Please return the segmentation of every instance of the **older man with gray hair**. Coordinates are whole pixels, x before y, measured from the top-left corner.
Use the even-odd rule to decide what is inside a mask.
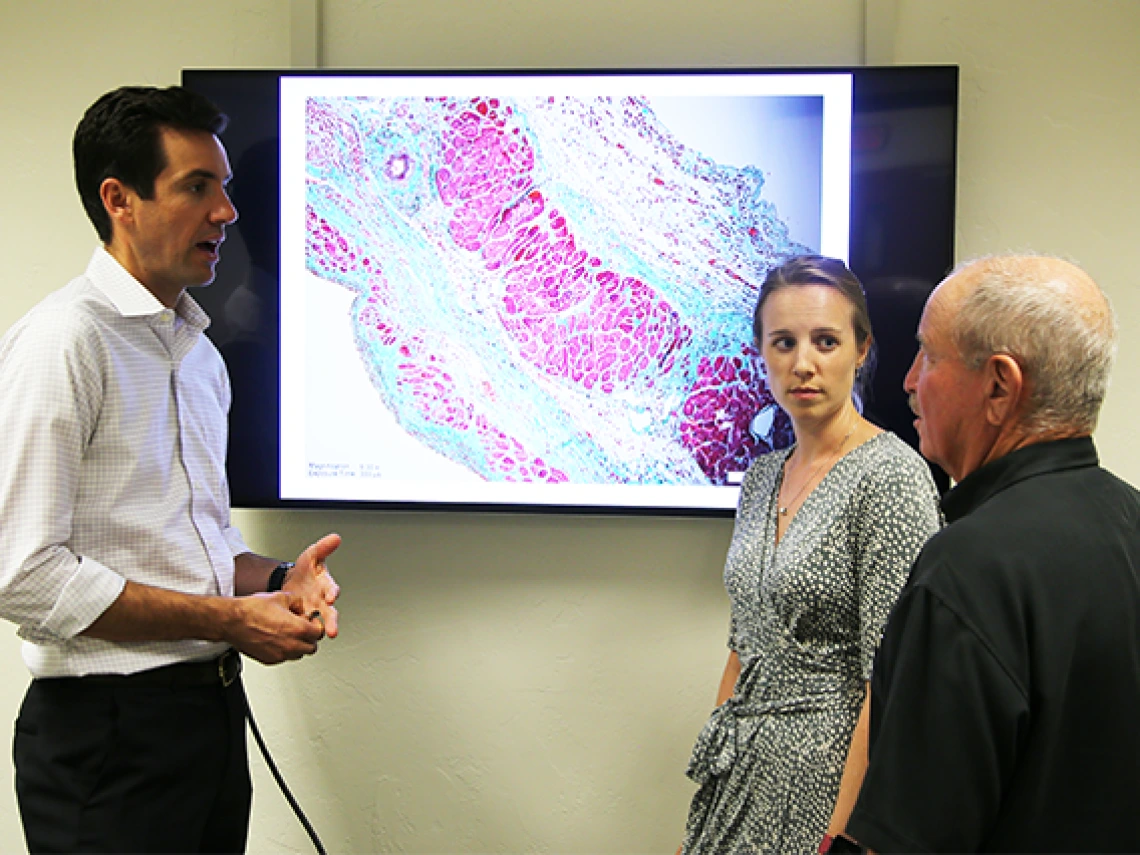
[[[1091,435],[1104,397],[1116,346],[1112,309],[1092,278],[1072,264],[1057,258],[1016,256],[985,258],[960,267],[932,293],[919,326],[920,351],[906,379],[924,455],[942,466],[958,482],[942,502],[949,526],[933,537],[921,554],[885,633],[873,675],[869,768],[845,834],[830,851],[870,850],[887,852],[1140,851],[1140,493],[1099,466]]]

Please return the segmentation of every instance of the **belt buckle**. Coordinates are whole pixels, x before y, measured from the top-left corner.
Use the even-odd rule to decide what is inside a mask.
[[[218,673],[223,687],[229,687],[237,678],[241,672],[241,663],[240,656],[235,650],[231,648],[221,655],[217,661],[218,665]]]

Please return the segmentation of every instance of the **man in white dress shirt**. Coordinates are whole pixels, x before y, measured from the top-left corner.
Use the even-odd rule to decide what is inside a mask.
[[[209,320],[185,289],[211,283],[226,228],[238,218],[225,189],[232,173],[219,138],[227,118],[205,99],[187,90],[129,87],[107,93],[89,108],[75,132],[74,157],[79,194],[102,242],[82,275],[32,309],[0,341],[0,616],[17,624],[33,679],[17,721],[14,747],[17,795],[30,852],[237,852],[245,849],[251,796],[244,735],[245,703],[237,651],[268,665],[313,654],[321,637],[337,635],[336,585],[324,564],[341,539],[329,534],[304,551],[293,564],[253,554],[231,522],[224,466],[230,389],[222,358],[203,332]]]

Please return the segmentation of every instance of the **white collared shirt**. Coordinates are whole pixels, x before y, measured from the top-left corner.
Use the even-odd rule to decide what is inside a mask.
[[[185,292],[174,310],[167,309],[103,249],[98,248],[84,274],[34,307],[0,339],[0,616],[18,625],[27,665],[35,677],[133,672],[174,662],[208,657],[224,650],[226,645],[201,641],[116,643],[79,635],[117,599],[126,580],[187,593],[233,596],[235,555],[249,550],[230,521],[229,493],[224,470],[230,388],[224,364],[214,345],[203,334],[209,318]]]

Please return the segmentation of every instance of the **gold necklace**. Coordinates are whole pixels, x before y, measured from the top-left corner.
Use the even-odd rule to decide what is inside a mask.
[[[809,484],[812,483],[825,464],[837,460],[846,444],[846,443],[853,433],[858,422],[852,424],[834,453],[828,457],[823,459],[814,469],[809,477],[786,505],[778,507],[779,516],[787,516],[790,507],[796,502],[806,489]]]

